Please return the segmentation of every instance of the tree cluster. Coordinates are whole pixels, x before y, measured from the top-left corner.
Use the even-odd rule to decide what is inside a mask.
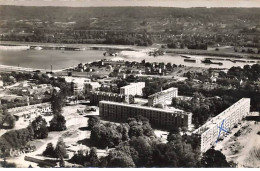
[[[247,65],[246,64],[243,68],[239,67],[232,67],[229,69],[226,77],[233,77],[231,76],[235,77],[240,80],[243,79],[243,80],[256,81],[260,79],[260,64],[255,64],[251,66]]]
[[[34,139],[43,139],[47,137],[48,136],[48,132],[47,123],[45,119],[41,116],[37,116],[34,121],[26,128],[21,129],[17,130],[12,130],[7,132],[0,137],[0,156],[9,156],[10,149],[19,149],[25,146],[26,146],[27,142],[28,142]]]
[[[152,45],[152,40],[145,34],[144,34],[140,36],[135,36],[127,35],[129,36],[117,34],[113,34],[109,33],[105,38],[104,44],[113,44],[126,45],[130,45],[147,46]]]
[[[188,44],[187,47],[189,49],[198,49],[207,50],[208,45],[206,44],[208,43],[196,43],[194,44]]]
[[[4,129],[10,129],[14,128],[16,119],[15,118],[14,116],[7,112],[8,111],[4,108],[1,108],[0,106],[0,129],[6,128]]]
[[[43,139],[48,137],[48,132],[47,123],[45,119],[41,117],[41,115],[37,117],[31,124],[32,128],[34,132],[34,138],[37,139]]]
[[[101,123],[102,124],[98,124],[92,127],[90,139],[90,141],[98,147],[102,148],[106,148],[107,147],[112,148],[118,145],[123,139],[123,135],[126,135],[128,130],[127,125],[122,124],[118,126],[116,124],[106,123],[105,124]]]
[[[97,121],[94,122],[96,123],[94,126],[92,125],[90,140],[94,144],[98,147],[103,148],[107,147],[112,148],[116,146],[121,142],[127,141],[129,138],[143,136],[149,136],[147,137],[155,136],[153,131],[150,125],[149,120],[143,117],[138,116],[137,118],[130,118],[128,119],[128,123],[119,125],[108,123],[103,124],[102,122],[101,124]]]
[[[100,162],[98,158],[96,149],[94,148],[90,148],[90,151],[86,151],[85,154],[83,150],[80,150],[75,154],[74,155],[69,161],[69,162],[82,165],[82,166],[87,167],[97,167],[99,166],[99,162]]]
[[[28,141],[32,140],[34,137],[34,132],[32,126],[28,126],[27,128],[16,130],[12,130],[7,132],[0,137],[0,155],[1,157],[5,157],[9,156],[9,153],[10,149],[18,149],[26,145]]]
[[[212,97],[206,97],[199,93],[195,93],[193,97],[190,101],[177,98],[173,98],[172,101],[172,105],[177,108],[185,110],[185,111],[193,113],[193,117],[192,117],[195,127],[198,127],[206,122],[209,118],[209,117],[213,117],[217,115],[223,111],[227,108],[233,104],[227,103],[229,102],[219,97],[215,97],[211,98]]]
[[[67,158],[69,157],[67,153],[66,146],[62,138],[59,138],[58,142],[57,143],[55,149],[52,143],[48,143],[45,150],[42,154],[44,156],[54,158]]]
[[[138,167],[213,167],[212,163],[206,163],[209,161],[224,162],[219,166],[224,167],[229,167],[230,165],[226,165],[226,160],[222,153],[215,151],[209,155],[208,153],[204,154],[204,159],[201,161],[200,154],[200,138],[195,135],[189,135],[185,134],[181,136],[177,128],[171,130],[167,138],[168,142],[166,144],[161,142],[155,135],[152,128],[150,126],[148,119],[140,116],[136,118],[129,118],[126,124],[117,125],[109,123],[105,124],[97,122],[92,128],[91,135],[91,139],[94,145],[102,148],[106,147],[115,148],[110,150],[107,156],[101,157],[98,159],[95,152],[85,153],[79,150],[68,162],[80,164],[84,166],[121,168]],[[106,141],[108,142],[101,144],[101,143]],[[91,151],[95,151],[93,148]]]

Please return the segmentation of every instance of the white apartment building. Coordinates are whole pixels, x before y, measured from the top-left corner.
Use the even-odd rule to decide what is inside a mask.
[[[127,95],[133,95],[133,96],[137,95],[142,96],[143,92],[144,91],[142,91],[145,86],[145,82],[139,82],[135,83],[129,83],[131,84],[120,88],[120,94]]]
[[[153,106],[157,104],[164,104],[168,101],[170,101],[171,102],[173,97],[177,97],[178,95],[178,88],[170,87],[172,88],[167,89],[162,91],[149,96],[148,97],[148,106]]]
[[[201,152],[205,152],[206,151],[213,146],[215,146],[216,142],[217,141],[219,136],[219,131],[220,133],[220,137],[223,138],[227,134],[224,130],[220,132],[220,128],[219,128],[224,120],[223,128],[226,130],[232,130],[233,127],[237,124],[245,117],[249,114],[250,110],[250,98],[242,98],[237,102],[221,113],[207,122],[202,126],[194,131],[193,134],[196,134],[200,136],[201,142]]]

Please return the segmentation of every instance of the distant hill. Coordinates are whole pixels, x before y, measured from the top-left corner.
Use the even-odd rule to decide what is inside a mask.
[[[100,29],[123,30],[129,30],[134,31],[138,30],[155,31],[164,31],[167,29],[173,29],[176,27],[183,27],[183,23],[187,25],[194,23],[196,25],[204,24],[212,22],[220,22],[224,24],[239,26],[241,25],[248,26],[259,24],[260,12],[260,8],[177,8],[155,7],[37,7],[15,6],[0,6],[0,21],[2,21],[0,27],[9,27],[5,22],[3,25],[3,20],[7,20],[9,24],[19,20],[36,20],[52,22],[76,22],[71,29]],[[24,23],[20,25],[16,22],[16,26],[21,27],[27,25]],[[50,23],[47,23],[44,27]]]
[[[214,45],[260,47],[259,36],[260,38],[260,8],[184,8],[150,7],[43,7],[9,6],[0,6],[0,41],[44,42],[57,43],[99,43],[110,44],[133,45],[148,46],[154,43],[166,43],[170,45],[169,47],[176,48],[190,47],[190,45],[197,48],[201,46]]]

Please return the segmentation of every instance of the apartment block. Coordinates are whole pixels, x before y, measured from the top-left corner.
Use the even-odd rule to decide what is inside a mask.
[[[157,104],[165,104],[167,100],[168,101],[172,101],[173,96],[174,97],[177,97],[178,95],[178,88],[170,87],[172,88],[167,89],[162,91],[149,96],[148,97],[148,106],[153,106]]]
[[[142,91],[145,86],[145,82],[138,82],[136,83],[131,83],[131,84],[120,88],[120,94],[129,95],[133,95],[133,96],[137,95],[142,96],[143,92],[142,94]]]
[[[129,96],[127,95],[120,94],[108,92],[97,91],[93,91],[89,93],[90,99],[90,104],[94,105],[98,105],[100,101],[106,100],[107,101],[120,102],[124,102],[129,103]]]
[[[226,132],[222,130],[221,132],[220,132],[220,128],[222,124],[223,129],[231,131],[233,127],[237,124],[245,117],[249,114],[250,110],[250,98],[242,98],[237,102],[221,113],[207,122],[202,126],[194,131],[193,133],[199,135],[201,140],[201,152],[205,152],[206,151],[210,148],[215,145],[217,140],[218,140],[219,135],[219,131],[220,133],[220,138],[225,138]]]
[[[135,117],[140,115],[144,117],[148,118],[152,126],[153,126],[170,129],[176,127],[185,127],[189,129],[191,128],[191,126],[192,114],[190,113],[179,110],[168,110],[157,108],[144,106],[140,106],[121,103],[115,102],[104,101],[100,101],[99,104],[99,115],[104,119],[108,120],[125,122],[128,118]]]
[[[21,117],[19,116],[32,115],[43,114],[52,112],[51,105],[50,103],[42,103],[38,104],[32,105],[17,107],[9,109],[8,110],[9,113],[16,116]]]

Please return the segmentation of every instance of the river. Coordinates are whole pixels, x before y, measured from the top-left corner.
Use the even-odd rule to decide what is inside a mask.
[[[74,66],[80,63],[85,63],[106,58],[107,59],[121,59],[131,61],[141,61],[144,59],[150,62],[170,62],[177,65],[183,65],[195,67],[216,68],[229,68],[233,66],[238,66],[242,67],[248,64],[250,65],[254,63],[235,62],[237,63],[226,60],[211,60],[214,62],[220,62],[224,65],[211,64],[207,64],[201,63],[201,59],[202,60],[208,56],[191,56],[194,58],[198,59],[196,63],[185,62],[183,57],[177,54],[166,54],[162,56],[155,57],[147,55],[146,52],[149,51],[149,48],[137,48],[133,46],[132,48],[139,52],[127,51],[120,52],[118,57],[104,57],[103,54],[106,51],[98,50],[92,50],[88,48],[82,51],[75,51],[53,50],[37,50],[33,49],[25,50],[0,50],[0,65],[18,66],[22,67],[43,69],[50,70],[52,64],[53,70],[57,70]],[[123,46],[111,46],[114,47],[125,47]],[[105,45],[94,45],[97,46],[107,46]],[[84,45],[86,47],[90,47],[90,45]],[[256,60],[250,60],[256,62]],[[215,58],[211,56],[210,58]],[[81,47],[84,47],[82,44]]]

